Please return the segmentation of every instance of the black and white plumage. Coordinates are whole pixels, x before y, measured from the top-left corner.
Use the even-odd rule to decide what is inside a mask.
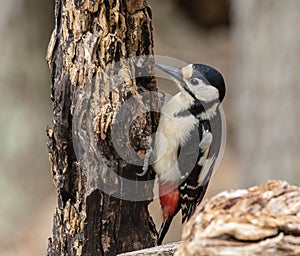
[[[181,208],[183,222],[193,214],[197,205],[201,202],[208,186],[220,148],[222,130],[221,125],[221,116],[218,108],[225,95],[225,84],[222,75],[215,69],[209,66],[201,64],[191,64],[180,69],[163,65],[156,65],[162,70],[167,73],[174,79],[180,90],[180,92],[170,99],[162,108],[161,115],[157,131],[154,150],[155,158],[154,169],[159,178],[159,191],[160,201],[163,213],[163,223],[159,233],[158,244],[160,244],[168,230],[170,224],[173,218]]]

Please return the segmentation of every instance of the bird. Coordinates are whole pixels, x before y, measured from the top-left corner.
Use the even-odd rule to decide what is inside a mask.
[[[226,91],[224,78],[220,72],[213,67],[203,64],[190,64],[180,68],[160,64],[156,64],[157,68],[168,74],[172,78],[180,91],[170,99],[167,103],[162,106],[154,144],[154,162],[153,166],[154,170],[158,176],[159,198],[163,217],[163,221],[158,235],[157,244],[161,244],[168,230],[174,216],[181,210],[183,223],[191,217],[194,212],[197,205],[202,201],[208,186],[220,150],[222,135],[222,122],[220,109],[219,107],[225,96]]]

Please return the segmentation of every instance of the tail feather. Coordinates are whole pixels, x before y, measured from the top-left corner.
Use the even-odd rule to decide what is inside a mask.
[[[166,219],[164,222],[163,222],[161,227],[159,233],[157,241],[157,245],[161,245],[163,240],[164,240],[164,238],[166,234],[167,233],[173,218],[174,217]]]

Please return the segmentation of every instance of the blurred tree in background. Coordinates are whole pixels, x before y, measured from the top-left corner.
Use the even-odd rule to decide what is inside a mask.
[[[48,194],[54,192],[51,187],[45,131],[46,126],[50,123],[49,74],[48,68],[44,59],[50,34],[53,27],[53,1],[28,0],[24,1],[10,0],[1,1],[0,18],[1,45],[0,50],[0,125],[0,139],[1,143],[0,166],[0,247],[2,253],[4,248],[13,248],[24,232],[23,227],[35,217],[35,213],[42,209]]]
[[[185,12],[192,22],[199,25],[204,28],[213,28],[221,26],[228,26],[230,21],[229,16],[230,0],[189,0],[188,5],[186,0],[176,0],[175,2],[182,11]]]
[[[234,95],[232,102],[235,112],[235,134],[234,138],[238,147],[238,159],[241,164],[242,180],[244,184],[249,185],[260,183],[269,179],[281,179],[300,185],[300,160],[299,156],[300,148],[300,135],[299,130],[300,104],[299,100],[300,92],[300,35],[297,27],[300,22],[300,1],[296,0],[277,1],[271,0],[255,0],[249,1],[237,0],[232,2],[235,27],[233,31],[235,42],[236,65],[235,74],[235,86],[232,90]]]

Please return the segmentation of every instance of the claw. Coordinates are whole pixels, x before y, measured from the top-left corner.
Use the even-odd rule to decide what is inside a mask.
[[[142,170],[144,171],[141,173],[136,173],[136,175],[141,177],[145,175],[147,173],[149,165],[149,160],[153,150],[151,146],[146,150],[146,152],[144,160],[144,164]]]

